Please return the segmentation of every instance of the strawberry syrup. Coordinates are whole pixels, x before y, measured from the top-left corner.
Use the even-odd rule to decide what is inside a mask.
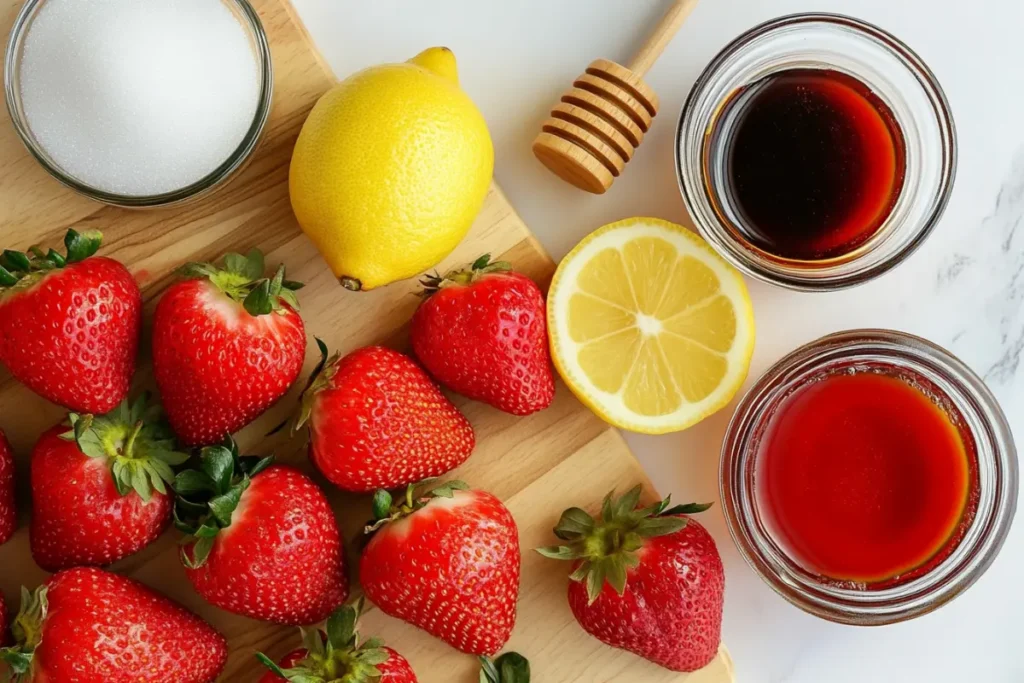
[[[975,511],[978,485],[975,444],[967,428],[958,426],[961,420],[932,398],[933,388],[922,378],[895,377],[881,370],[830,374],[797,389],[784,399],[766,426],[756,453],[755,503],[766,530],[783,552],[806,571],[830,579],[878,588],[903,582],[931,569],[954,550]]]

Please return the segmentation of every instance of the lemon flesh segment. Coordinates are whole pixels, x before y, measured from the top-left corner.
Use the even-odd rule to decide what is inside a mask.
[[[584,239],[560,264],[549,291],[548,312],[553,360],[564,380],[579,398],[605,420],[617,426],[641,432],[659,433],[684,429],[725,406],[732,399],[746,377],[754,342],[754,325],[750,299],[741,276],[696,235],[677,225],[656,219],[635,218],[605,226]]]

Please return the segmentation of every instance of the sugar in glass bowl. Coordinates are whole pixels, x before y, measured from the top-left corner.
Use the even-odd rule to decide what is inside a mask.
[[[247,0],[163,0],[154,3],[131,0],[27,0],[14,24],[6,50],[5,95],[12,122],[26,148],[55,179],[81,194],[107,204],[134,208],[159,207],[189,201],[216,189],[240,171],[257,147],[269,115],[274,80],[268,41],[258,15]]]

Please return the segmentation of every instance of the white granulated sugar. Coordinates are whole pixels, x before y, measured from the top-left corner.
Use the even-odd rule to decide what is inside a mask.
[[[135,196],[152,195],[183,188],[209,174],[235,151],[254,120],[259,98],[259,74],[256,56],[248,35],[239,20],[221,0],[48,0],[40,9],[25,38],[20,71],[22,101],[26,118],[35,138],[61,168],[85,184],[113,193]]]

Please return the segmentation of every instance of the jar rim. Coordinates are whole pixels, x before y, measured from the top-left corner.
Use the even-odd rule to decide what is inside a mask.
[[[756,25],[729,42],[715,55],[697,78],[681,109],[675,134],[674,155],[677,181],[687,211],[703,238],[736,268],[762,281],[800,291],[829,291],[862,284],[893,268],[917,250],[938,223],[951,197],[957,166],[957,135],[951,109],[942,87],[929,67],[911,48],[890,33],[870,23],[841,14],[810,12],[785,15]],[[918,98],[927,102],[928,118],[940,141],[937,146],[942,158],[934,192],[923,198],[928,209],[924,215],[879,231],[872,239],[843,257],[818,260],[785,259],[759,250],[739,239],[734,228],[716,211],[709,187],[705,162],[708,143],[725,99],[709,97],[735,74],[724,73],[753,50],[751,46],[769,39],[780,39],[790,30],[812,31],[816,28],[842,29],[850,41],[860,41],[899,66],[919,88]],[[729,92],[783,69],[758,70],[755,77],[732,83]],[[820,61],[809,68],[828,68],[833,65]],[[798,57],[805,63],[809,58],[803,54]],[[856,71],[847,73],[860,79]],[[904,190],[911,184],[908,177]]]
[[[728,529],[744,560],[774,591],[799,608],[833,622],[860,625],[878,625],[900,622],[933,611],[967,590],[991,566],[1009,532],[1015,513],[1018,494],[1018,467],[1012,431],[995,397],[972,370],[947,350],[923,338],[894,330],[860,329],[831,334],[801,346],[776,362],[759,378],[741,400],[727,428],[720,460],[720,493]],[[816,376],[835,364],[882,359],[893,366],[919,373],[935,385],[965,418],[964,423],[975,440],[978,469],[978,506],[957,546],[935,566],[904,583],[872,590],[840,584],[806,572],[780,550],[762,526],[754,503],[756,440],[778,404],[803,380]]]
[[[65,186],[86,197],[105,204],[126,208],[147,208],[166,207],[191,201],[215,189],[245,166],[260,141],[270,115],[273,90],[273,66],[268,38],[259,15],[248,0],[222,0],[233,6],[253,42],[260,82],[257,104],[253,119],[241,142],[223,162],[203,177],[181,188],[151,195],[132,195],[110,192],[87,184],[69,174],[55,162],[35,139],[20,107],[19,82],[20,52],[33,16],[47,0],[26,0],[13,24],[6,48],[4,73],[6,105],[13,125],[23,145],[48,174]]]

